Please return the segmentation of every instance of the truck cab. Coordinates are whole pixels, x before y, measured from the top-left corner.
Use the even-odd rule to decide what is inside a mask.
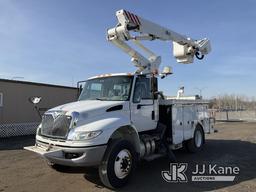
[[[155,129],[158,121],[157,116],[154,115],[158,109],[157,102],[153,102],[153,96],[152,77],[144,75],[126,74],[110,74],[91,78],[87,81],[86,80],[83,90],[80,95],[79,101],[87,101],[96,100],[99,106],[104,103],[104,104],[109,105],[111,102],[111,107],[107,109],[107,112],[125,112],[124,116],[126,116],[128,124],[131,124],[137,128],[135,129],[139,132],[148,130]]]

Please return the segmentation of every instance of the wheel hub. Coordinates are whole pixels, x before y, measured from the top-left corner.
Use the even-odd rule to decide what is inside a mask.
[[[195,134],[195,141],[196,147],[200,147],[202,144],[202,136],[201,132],[197,130]]]
[[[131,167],[131,153],[126,149],[122,150],[121,150],[116,157],[114,165],[114,170],[115,174],[119,179],[123,179],[124,178],[130,173]]]

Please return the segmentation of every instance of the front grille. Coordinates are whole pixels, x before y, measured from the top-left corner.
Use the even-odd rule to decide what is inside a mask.
[[[61,114],[55,117],[54,116],[53,114],[44,114],[42,118],[42,123],[41,134],[45,136],[51,137],[62,138],[66,138],[70,126],[71,118],[72,117]]]

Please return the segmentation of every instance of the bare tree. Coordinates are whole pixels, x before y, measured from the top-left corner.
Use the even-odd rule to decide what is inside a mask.
[[[242,95],[229,94],[225,94],[223,95],[219,95],[210,101],[210,108],[217,109],[221,111],[226,111],[226,110],[230,111],[234,111],[251,110],[256,110],[256,98],[254,97],[249,98],[248,96]]]

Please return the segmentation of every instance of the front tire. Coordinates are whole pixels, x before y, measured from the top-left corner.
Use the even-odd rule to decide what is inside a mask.
[[[106,186],[110,188],[118,188],[123,186],[126,184],[134,170],[137,160],[136,156],[137,158],[136,152],[133,146],[129,141],[125,140],[115,140],[110,143],[110,144],[104,156],[100,166],[99,167],[99,173],[102,183]]]
[[[186,147],[188,151],[192,153],[196,153],[196,152],[201,150],[205,141],[203,129],[202,130],[201,126],[197,126],[194,132],[194,134],[193,138],[187,141],[186,143]]]

